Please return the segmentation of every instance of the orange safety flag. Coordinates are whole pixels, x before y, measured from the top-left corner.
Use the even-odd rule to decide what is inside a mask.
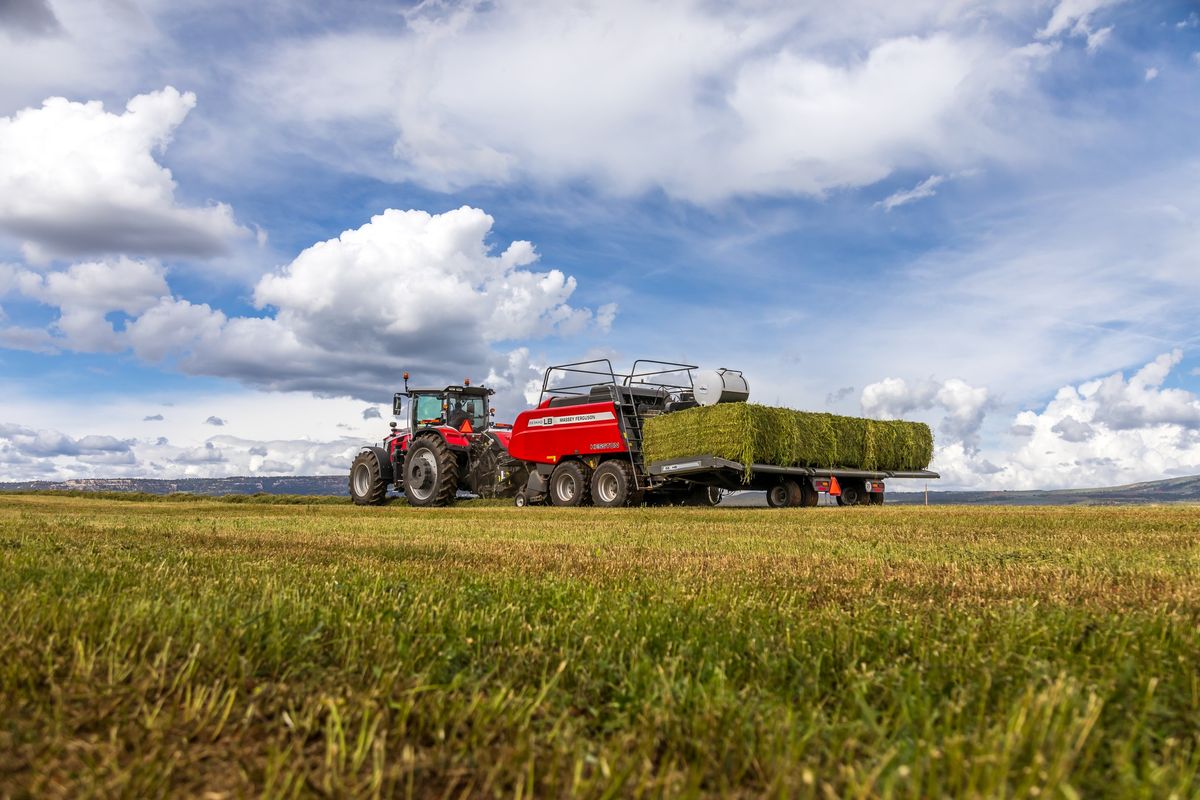
[[[830,485],[828,493],[831,496],[840,496],[842,492],[841,491],[840,484],[835,476],[831,476]]]
[[[473,433],[473,428],[469,419],[463,422],[459,429],[462,433]]]

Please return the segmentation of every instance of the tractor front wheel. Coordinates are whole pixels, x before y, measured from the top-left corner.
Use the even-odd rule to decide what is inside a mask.
[[[354,503],[360,505],[380,505],[385,502],[388,482],[382,477],[379,463],[374,453],[367,451],[359,454],[353,461],[350,472],[349,487],[350,494]]]
[[[452,504],[455,500],[458,484],[458,462],[440,435],[419,436],[409,447],[404,462],[404,493],[412,506],[443,506]]]
[[[589,504],[590,497],[589,482],[584,465],[576,461],[564,461],[554,468],[549,483],[549,498],[552,505],[562,507],[571,507]]]

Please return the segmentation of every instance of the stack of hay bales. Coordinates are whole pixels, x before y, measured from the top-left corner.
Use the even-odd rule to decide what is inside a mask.
[[[643,450],[647,462],[709,454],[739,462],[749,467],[755,463],[783,466],[838,467],[856,469],[892,471],[925,469],[933,457],[933,440],[930,428],[926,424],[894,420],[876,420],[740,403],[727,403],[666,414],[646,420],[644,427]]]

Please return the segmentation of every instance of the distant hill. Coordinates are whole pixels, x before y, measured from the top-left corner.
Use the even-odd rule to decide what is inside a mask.
[[[0,491],[61,490],[119,492],[138,492],[163,495],[180,492],[204,495],[254,494],[258,493],[296,495],[329,495],[348,496],[348,478],[344,475],[330,476],[265,477],[185,478],[170,480],[137,478],[101,479],[78,479],[59,482],[39,481],[0,483]]]
[[[1200,502],[1200,476],[1188,476],[1112,487],[1079,489],[1012,491],[928,491],[929,504],[992,505],[1128,505],[1158,503]],[[766,505],[764,492],[739,492],[727,498],[723,504],[742,506]],[[888,503],[907,504],[920,504],[925,502],[925,492],[888,491],[886,498]]]
[[[325,476],[199,478],[184,478],[172,480],[134,478],[108,479],[78,479],[59,482],[37,481],[0,483],[0,491],[62,490],[118,492],[141,492],[149,494],[168,494],[182,492],[205,495],[256,494],[348,496],[348,481],[345,475]],[[1156,503],[1200,502],[1200,476],[1191,476],[1105,488],[1019,491],[929,491],[929,504],[1002,505],[1122,505]],[[735,492],[724,499],[723,505],[752,507],[766,505],[763,491]],[[920,504],[926,500],[923,492],[888,491],[887,503]],[[822,504],[831,500],[823,495]]]

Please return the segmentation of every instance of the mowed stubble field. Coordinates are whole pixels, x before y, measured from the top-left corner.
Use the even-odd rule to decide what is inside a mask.
[[[620,796],[639,795],[1196,797],[1200,787],[1200,507],[1082,508],[552,509],[464,503],[452,509],[358,508],[339,503],[152,501],[0,495],[0,796],[171,795],[245,796]]]

